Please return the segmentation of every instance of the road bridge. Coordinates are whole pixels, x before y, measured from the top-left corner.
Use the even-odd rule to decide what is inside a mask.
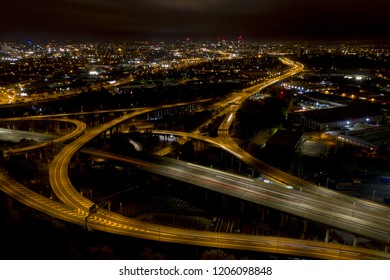
[[[88,225],[90,228],[110,233],[164,242],[169,242],[199,246],[204,246],[216,248],[225,248],[241,250],[245,250],[306,257],[310,258],[336,260],[350,260],[348,259],[367,260],[390,259],[390,255],[384,252],[340,244],[329,243],[278,237],[256,236],[240,234],[222,233],[181,229],[143,222],[138,220],[127,218],[104,209],[102,209],[88,218]],[[0,169],[0,189],[17,200],[32,208],[52,216],[84,227],[87,214],[62,203],[57,202],[38,194],[24,186],[12,178]]]
[[[89,217],[89,225],[93,228],[109,232],[154,240],[224,248],[231,248],[249,250],[259,250],[269,252],[307,256],[330,259],[343,259],[390,258],[387,253],[363,249],[344,245],[293,240],[286,240],[279,238],[262,238],[245,235],[213,233],[178,229],[145,223],[130,219],[102,209]],[[67,169],[72,156],[87,143],[105,131],[139,114],[147,114],[156,108],[140,110],[136,113],[123,116],[90,130],[65,147],[54,160],[51,166],[49,174],[52,187],[59,198],[79,215],[82,221],[90,214],[89,209],[95,203],[83,197],[77,192],[69,181]],[[21,188],[20,184],[16,186],[11,179],[4,175],[5,181],[0,182],[2,189],[11,192]],[[225,179],[224,178],[213,179],[209,184],[222,184],[232,187],[232,183],[236,178]],[[285,78],[296,73],[300,69],[294,69],[290,72],[282,75],[280,79]],[[26,199],[23,189],[20,193],[23,198],[19,198],[24,204]],[[269,85],[275,83],[277,79],[269,81]],[[197,175],[196,180],[202,180],[202,176]],[[313,200],[320,199],[316,195]],[[373,218],[371,214],[365,217]],[[158,171],[159,165],[154,166]],[[228,174],[217,175],[223,177]],[[361,220],[356,218],[353,222]],[[248,182],[241,182],[245,185]],[[297,203],[295,199],[292,203]],[[381,221],[381,217],[376,217]],[[333,215],[341,215],[337,213]]]
[[[27,157],[29,153],[33,152],[38,151],[43,148],[50,147],[56,144],[62,144],[75,139],[84,133],[86,129],[86,124],[80,121],[75,120],[63,119],[46,119],[42,122],[49,123],[53,130],[60,134],[60,127],[64,125],[64,129],[67,133],[63,136],[57,137],[49,141],[43,141],[32,146],[24,147],[20,148],[10,149],[3,151],[3,157],[7,158],[13,155],[23,154]],[[22,119],[14,119],[10,121],[2,118],[1,122],[6,122],[14,128]],[[36,123],[41,125],[42,120],[30,120],[30,124]]]

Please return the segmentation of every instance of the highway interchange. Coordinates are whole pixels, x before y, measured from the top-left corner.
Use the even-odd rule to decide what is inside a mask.
[[[87,143],[112,127],[136,116],[150,112],[160,108],[145,108],[135,110],[128,114],[85,132],[85,126],[77,139],[65,146],[52,162],[49,173],[51,186],[62,203],[45,198],[27,189],[3,172],[0,183],[2,190],[29,206],[55,217],[91,228],[108,232],[161,241],[225,248],[252,250],[326,259],[390,259],[390,254],[383,252],[338,244],[273,237],[263,237],[240,234],[230,234],[180,229],[147,223],[125,217],[101,208],[97,211],[90,212],[95,203],[82,196],[73,186],[68,177],[68,166],[72,157]],[[157,163],[129,159],[140,168],[184,181],[270,207],[341,229],[387,243],[388,245],[390,225],[388,221],[390,214],[389,208],[382,205],[344,196],[329,190],[321,188],[265,165],[242,151],[227,134],[237,106],[226,106],[230,111],[220,128],[218,141],[214,141],[215,145],[219,146],[273,178],[277,179],[278,184],[270,184],[189,163],[168,159],[163,159]],[[281,76],[246,90],[245,94],[239,95],[233,104],[238,104],[261,89],[297,73],[302,71],[302,67],[295,65],[290,61],[283,61],[292,66],[292,70]],[[181,136],[192,137],[204,141],[213,141],[198,134]],[[295,189],[286,188],[287,184]]]
[[[74,125],[75,129],[73,129],[68,133],[60,137],[51,137],[50,141],[37,141],[36,145],[25,147],[10,149],[4,151],[2,156],[6,157],[17,154],[22,154],[22,153],[43,148],[53,144],[60,144],[65,143],[74,139],[78,137],[84,133],[86,129],[86,123],[77,120],[65,119],[59,119],[45,118],[46,121],[59,122],[70,124]],[[37,133],[25,132],[16,132],[12,129],[12,137],[10,134],[11,130],[7,129],[3,129],[9,139],[12,139],[12,141],[17,141],[14,139],[29,138],[36,139],[40,139],[44,140],[49,138],[49,136],[44,134],[39,138],[35,137]],[[2,119],[1,122],[11,122],[16,121],[21,119],[17,118],[11,118],[9,119]],[[39,121],[41,118],[29,118],[29,121]]]

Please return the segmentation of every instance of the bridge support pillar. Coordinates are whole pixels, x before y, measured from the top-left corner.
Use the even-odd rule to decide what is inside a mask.
[[[328,242],[329,241],[329,237],[330,231],[329,229],[326,229],[325,242]]]
[[[254,178],[254,173],[255,171],[252,167],[251,169],[251,178]]]
[[[265,218],[265,210],[263,207],[261,210],[261,222],[264,222]]]
[[[56,133],[60,133],[60,125],[57,121],[54,125],[54,130]]]
[[[354,237],[353,243],[353,247],[356,247],[357,245],[357,237]]]
[[[35,130],[34,122],[32,121],[30,121],[29,126],[30,131],[34,132]]]
[[[225,206],[226,200],[226,198],[223,194],[221,198],[222,204],[222,206]]]
[[[100,116],[99,114],[94,114],[94,119],[93,123],[94,121],[94,126],[98,126],[100,123],[100,118],[99,120]]]
[[[280,223],[280,227],[283,228],[284,227],[285,215],[283,212],[281,215]]]
[[[306,233],[307,229],[307,220],[304,220],[303,223],[303,233]]]
[[[106,130],[103,134],[103,143],[106,143],[107,136],[107,132]]]
[[[385,252],[388,253],[389,251],[389,245],[385,245]]]

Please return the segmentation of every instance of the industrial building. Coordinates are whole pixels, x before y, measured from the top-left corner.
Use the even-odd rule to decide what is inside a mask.
[[[346,143],[358,146],[365,148],[374,149],[380,149],[390,151],[390,126],[388,125],[386,126],[374,127],[358,130],[346,131],[338,134],[338,139]]]
[[[289,113],[287,118],[294,123],[302,125],[303,127],[312,129],[318,131],[324,131],[346,127],[351,127],[358,123],[381,123],[384,119],[384,113],[373,104],[359,104],[325,109],[305,111]]]

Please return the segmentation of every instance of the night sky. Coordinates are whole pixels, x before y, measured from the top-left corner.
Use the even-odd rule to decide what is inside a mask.
[[[389,40],[390,20],[390,0],[380,0],[360,1],[354,0],[329,0],[325,1],[315,0],[0,0],[0,41],[9,40],[59,39],[82,40],[149,40],[156,39],[179,40],[187,38],[196,39],[216,39],[224,35],[228,39],[234,39],[241,35],[246,39],[255,40],[331,40],[370,39]]]

